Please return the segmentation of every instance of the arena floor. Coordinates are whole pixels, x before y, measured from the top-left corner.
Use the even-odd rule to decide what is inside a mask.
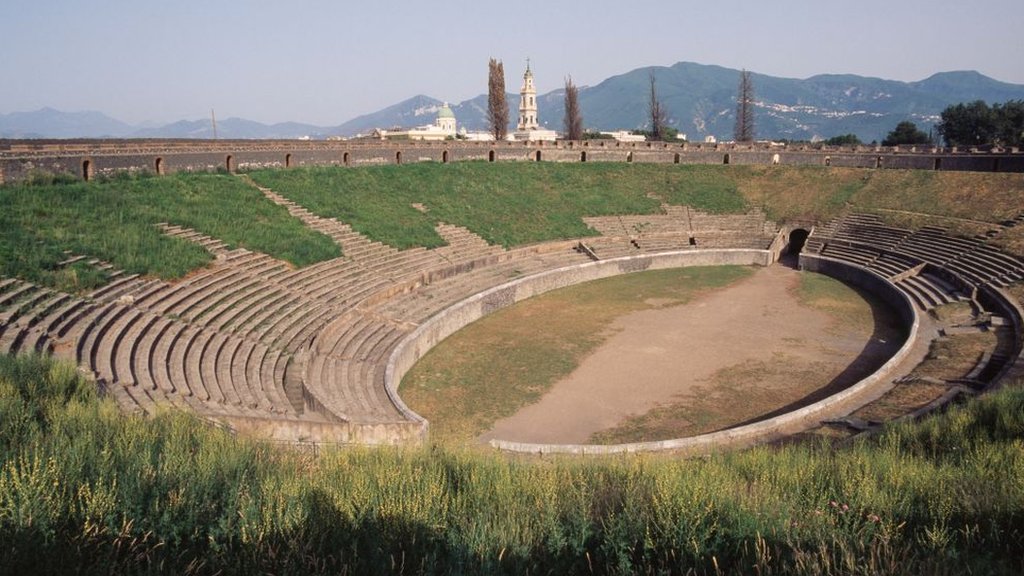
[[[864,299],[841,315],[828,310],[828,302],[806,305],[797,295],[801,272],[781,264],[759,269],[749,278],[680,306],[632,313],[616,320],[605,343],[536,402],[499,421],[479,438],[539,443],[574,443],[631,441],[690,436],[755,420],[823,398],[871,373],[896,351],[901,343],[897,328],[887,322],[888,308]]]

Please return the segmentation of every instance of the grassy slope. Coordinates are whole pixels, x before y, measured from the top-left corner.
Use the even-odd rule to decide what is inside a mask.
[[[772,166],[689,166],[603,163],[573,164],[542,163],[500,164],[466,162],[462,163],[370,167],[357,169],[323,168],[257,171],[252,177],[323,215],[337,217],[374,238],[399,247],[436,245],[441,241],[432,230],[437,220],[465,226],[494,243],[511,245],[592,234],[579,220],[580,216],[657,213],[660,200],[714,212],[741,212],[752,206],[762,207],[771,218],[781,221],[796,219],[827,220],[848,206],[861,210],[894,209],[995,222],[1014,216],[1021,211],[1019,197],[1024,191],[1024,181],[1016,174],[971,173]],[[430,211],[424,215],[411,207],[412,203],[423,203]]]
[[[400,248],[440,245],[441,241],[432,228],[439,221],[465,226],[492,243],[510,246],[541,241],[586,236],[594,234],[580,219],[585,216],[659,213],[661,203],[648,195],[659,195],[676,203],[685,202],[702,209],[719,212],[744,210],[745,202],[730,182],[695,185],[689,169],[666,170],[660,166],[592,163],[585,166],[547,163],[499,164],[464,162],[444,165],[434,164],[370,167],[353,170],[330,168],[254,172],[252,178],[322,215],[340,218],[373,238]],[[411,206],[418,202],[430,210],[425,215]]]
[[[762,448],[692,460],[647,455],[603,460],[558,459],[523,461],[437,448],[333,451],[316,458],[231,437],[179,413],[144,419],[120,414],[113,402],[96,400],[94,389],[71,366],[27,357],[0,361],[0,573],[61,573],[72,565],[78,573],[160,572],[165,573],[489,573],[902,574],[1019,573],[1024,567],[1024,395],[1020,389],[1007,390],[915,425],[893,427],[880,437],[835,450],[817,444]]]
[[[256,171],[251,176],[320,214],[340,218],[372,238],[402,248],[443,244],[433,227],[440,221],[465,226],[493,243],[507,246],[594,234],[581,220],[583,216],[657,213],[662,201],[714,212],[740,212],[759,205],[775,220],[831,218],[849,204],[861,210],[884,209],[910,210],[996,223],[1019,213],[1024,181],[1017,175],[846,169],[813,167],[692,166],[602,163],[466,163],[416,164],[359,168],[321,168]],[[59,182],[42,185],[0,186],[0,273],[71,290],[91,288],[103,282],[103,275],[82,265],[58,271],[55,267],[67,251],[105,259],[128,271],[175,279],[206,263],[210,257],[195,245],[161,236],[152,225],[163,220],[187,226],[235,245],[262,251],[301,266],[338,255],[338,251],[327,238],[306,229],[251,188],[229,175],[179,175],[158,178],[124,177],[97,183]],[[1024,226],[996,240],[1017,253],[1024,252]],[[951,228],[972,234],[991,226],[950,222]],[[902,214],[885,213],[896,223],[919,224],[925,220]],[[427,214],[414,209],[412,203],[424,204]]]
[[[75,182],[42,186],[0,186],[0,275],[22,278],[72,291],[91,288],[103,278],[80,278],[56,268],[58,262],[67,258],[63,251],[103,259],[126,271],[168,278],[178,278],[210,261],[210,255],[198,245],[164,236],[154,225],[164,221],[185,226],[225,241],[231,246],[260,251],[301,266],[341,255],[339,249],[327,237],[306,228],[283,209],[263,197],[258,191],[231,176],[210,174],[180,175],[159,178],[123,177],[104,182],[86,183]]]

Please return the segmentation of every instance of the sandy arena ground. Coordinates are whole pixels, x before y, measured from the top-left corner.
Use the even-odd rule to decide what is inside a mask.
[[[480,438],[539,443],[586,443],[594,433],[612,428],[630,418],[642,415],[653,409],[705,393],[723,369],[737,369],[759,362],[780,364],[805,381],[810,373],[815,381],[789,385],[776,374],[775,383],[748,382],[744,385],[762,388],[756,394],[772,398],[774,385],[779,402],[761,412],[768,413],[815,394],[852,384],[893,354],[900,343],[885,341],[890,336],[873,334],[870,328],[841,325],[821,311],[800,305],[794,293],[801,273],[791,268],[777,265],[757,270],[750,278],[681,306],[635,313],[619,318],[613,326],[614,334],[570,375],[555,385],[541,400],[498,422]]]

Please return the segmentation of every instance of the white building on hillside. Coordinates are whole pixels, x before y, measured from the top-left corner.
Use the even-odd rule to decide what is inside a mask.
[[[622,130],[616,131],[602,131],[600,134],[609,136],[619,142],[642,142],[646,141],[646,137],[641,134],[634,134],[628,131]]]
[[[440,141],[456,137],[457,131],[457,125],[454,113],[446,101],[438,112],[434,124],[406,130],[391,131],[387,130],[378,130],[377,133],[380,138],[420,140],[429,141]]]

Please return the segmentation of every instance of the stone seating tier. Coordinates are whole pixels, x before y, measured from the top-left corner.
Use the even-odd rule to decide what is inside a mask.
[[[442,248],[399,251],[368,239],[339,222],[316,216],[294,205],[287,208],[310,225],[329,231],[345,252],[345,256],[297,270],[267,256],[243,250],[227,251],[205,270],[178,284],[123,276],[87,299],[59,300],[60,294],[40,295],[18,283],[0,280],[0,298],[11,302],[0,310],[0,346],[70,342],[80,363],[92,369],[122,402],[150,412],[160,402],[189,407],[209,417],[279,418],[372,424],[402,422],[407,418],[395,405],[384,386],[384,365],[402,337],[438,311],[473,294],[520,276],[591,261],[586,255],[573,251],[569,241],[505,250],[460,227],[441,224],[437,229],[448,244]],[[766,235],[763,214],[726,217],[673,208],[659,220],[660,231],[629,235],[621,232],[641,223],[617,216],[599,224],[618,227],[616,234],[585,239],[601,258],[689,248],[691,231],[696,230],[697,248],[725,246],[766,248],[775,234]],[[825,255],[871,265],[890,277],[908,275],[898,282],[923,309],[964,297],[939,278],[915,273],[914,268],[931,261],[900,250],[910,239],[905,232],[884,228],[877,219],[865,218],[815,228],[814,240],[831,226],[834,233],[821,243]],[[969,266],[979,274],[988,274],[1004,258],[980,244],[932,241],[928,229],[909,245],[913,249],[959,250],[951,265]],[[866,237],[846,240],[833,238],[840,230],[853,228],[863,226]],[[876,249],[859,241],[877,242],[901,238],[891,251]],[[204,241],[198,235],[171,229],[185,239]],[[964,255],[978,253],[973,261]]]
[[[867,266],[876,259],[880,255],[876,251],[860,247],[855,245],[851,246],[847,246],[833,242],[826,244],[821,254],[825,256],[855,263],[862,266]]]
[[[963,300],[962,296],[949,292],[942,286],[932,281],[928,276],[911,276],[897,282],[896,286],[908,294],[918,307],[925,311],[944,305]]]

